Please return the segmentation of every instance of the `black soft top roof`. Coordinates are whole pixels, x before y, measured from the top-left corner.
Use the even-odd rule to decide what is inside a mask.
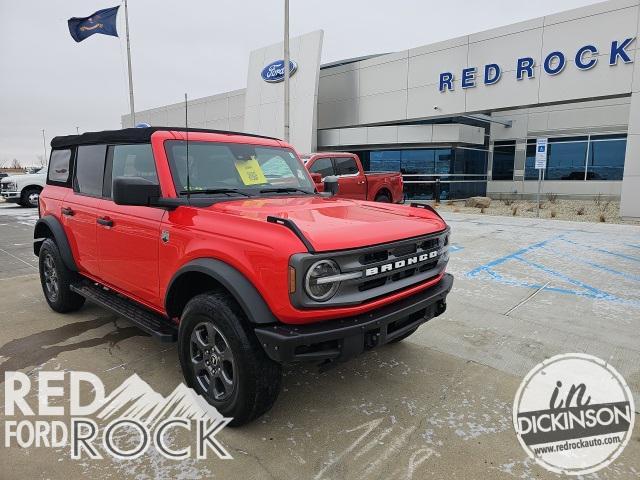
[[[51,148],[61,148],[80,145],[88,145],[108,143],[148,143],[153,133],[157,131],[173,131],[224,134],[236,135],[277,140],[276,138],[246,133],[220,130],[214,130],[194,128],[174,127],[146,127],[142,128],[129,128],[117,130],[111,130],[96,132],[88,132],[78,135],[59,136],[55,137],[51,140]]]

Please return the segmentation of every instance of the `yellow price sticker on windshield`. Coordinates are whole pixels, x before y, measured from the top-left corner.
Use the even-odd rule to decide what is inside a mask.
[[[266,184],[268,182],[258,162],[253,155],[249,160],[235,160],[235,166],[239,174],[244,185],[251,185]]]

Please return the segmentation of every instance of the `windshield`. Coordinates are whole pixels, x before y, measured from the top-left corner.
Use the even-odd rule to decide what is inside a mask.
[[[166,141],[165,146],[176,190],[180,195],[193,194],[232,194],[236,192],[241,195],[261,195],[286,193],[293,194],[314,194],[314,185],[310,180],[306,171],[293,152],[289,149],[242,144],[189,141],[188,150],[189,161],[187,170],[186,155],[187,151],[185,141]]]

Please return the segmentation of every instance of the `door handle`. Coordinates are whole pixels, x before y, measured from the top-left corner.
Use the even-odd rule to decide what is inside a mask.
[[[97,219],[97,223],[103,226],[108,227],[112,227],[114,224],[113,220],[112,220],[107,217],[98,217]]]
[[[72,216],[74,215],[74,211],[71,208],[67,207],[62,207],[61,209],[61,213],[66,216]]]

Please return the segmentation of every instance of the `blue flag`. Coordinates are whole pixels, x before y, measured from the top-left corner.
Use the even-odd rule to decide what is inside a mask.
[[[96,33],[114,36],[118,37],[116,26],[116,18],[119,6],[96,11],[93,15],[86,17],[73,17],[68,20],[68,25],[71,36],[77,43]]]

